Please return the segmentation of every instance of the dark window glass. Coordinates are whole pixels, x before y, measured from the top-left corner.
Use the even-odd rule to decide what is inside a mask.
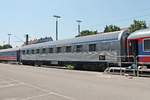
[[[40,49],[36,49],[36,53],[39,54],[40,53]]]
[[[43,48],[42,51],[42,53],[46,53],[46,48]]]
[[[34,50],[32,50],[31,53],[34,54]]]
[[[76,52],[81,52],[82,50],[82,45],[77,45],[76,48]]]
[[[49,53],[53,53],[53,48],[49,48]]]
[[[71,46],[66,46],[66,52],[71,52]]]
[[[25,55],[25,50],[24,51],[23,49],[22,54]]]
[[[57,47],[57,53],[60,53],[62,48],[61,47]]]
[[[144,40],[144,51],[150,51],[150,39],[146,40]]]
[[[96,51],[96,44],[89,44],[89,51]]]
[[[27,50],[27,54],[29,54],[29,50]]]

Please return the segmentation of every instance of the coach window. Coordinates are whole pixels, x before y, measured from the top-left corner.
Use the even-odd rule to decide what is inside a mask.
[[[53,48],[49,48],[49,53],[53,53]]]
[[[46,48],[43,48],[42,51],[42,53],[46,53]]]
[[[77,45],[76,48],[76,52],[82,52],[82,45]]]
[[[34,54],[34,50],[32,50],[31,53]]]
[[[66,52],[71,52],[71,46],[66,46]]]
[[[29,54],[29,50],[27,50],[27,54]]]
[[[150,51],[150,39],[145,39],[144,42],[144,51]]]
[[[57,47],[57,53],[60,53],[62,48],[61,47]]]
[[[95,51],[96,51],[96,44],[89,44],[89,50],[90,52]]]
[[[22,54],[25,55],[25,50],[24,51],[23,49]]]
[[[40,49],[36,49],[36,53],[39,54],[40,53]]]

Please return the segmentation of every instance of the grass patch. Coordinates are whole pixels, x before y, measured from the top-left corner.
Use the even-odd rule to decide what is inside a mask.
[[[74,70],[75,68],[75,66],[71,65],[66,65],[65,67],[70,70]]]

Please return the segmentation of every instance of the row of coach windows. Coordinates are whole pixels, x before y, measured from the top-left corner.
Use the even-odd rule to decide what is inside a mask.
[[[54,53],[54,48],[44,48],[40,49],[37,49],[33,50],[35,49],[29,50],[24,51],[26,50],[23,50],[22,53],[25,54],[35,54],[44,53],[42,54],[47,53]],[[91,51],[96,51],[96,44],[89,44],[89,46],[88,51],[93,52]],[[76,47],[75,51],[77,52],[81,52],[85,50],[83,50],[83,45],[76,45],[75,49]],[[72,48],[74,47],[70,46],[66,46],[64,52],[69,53],[70,51],[71,53],[73,49]],[[59,53],[63,52],[63,47],[56,47],[56,53]]]

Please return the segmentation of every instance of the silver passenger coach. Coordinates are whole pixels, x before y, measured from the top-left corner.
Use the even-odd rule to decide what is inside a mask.
[[[116,31],[118,32],[101,33],[94,35],[87,36],[70,39],[54,41],[47,42],[43,43],[35,44],[24,46],[21,49],[21,61],[23,64],[40,65],[44,64],[47,65],[61,65],[70,64],[85,65],[86,63],[86,66],[91,65],[95,65],[101,69],[102,66],[100,65],[102,64],[110,62],[115,62],[119,61],[118,56],[123,56],[127,55],[126,44],[127,42],[128,32],[124,31]]]

